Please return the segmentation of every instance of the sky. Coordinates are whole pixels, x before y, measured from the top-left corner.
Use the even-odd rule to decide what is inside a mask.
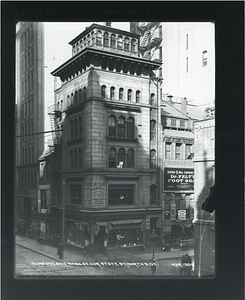
[[[47,107],[51,106],[54,102],[54,77],[50,73],[66,61],[72,57],[72,46],[68,43],[81,33],[88,27],[93,23],[91,22],[65,22],[67,23],[59,22],[44,22],[44,67],[45,73],[44,77],[45,83],[45,131],[50,131],[50,120],[47,114]],[[113,27],[128,31],[129,31],[129,22],[113,22]],[[47,140],[52,138],[51,134],[46,134],[46,145],[51,144]]]

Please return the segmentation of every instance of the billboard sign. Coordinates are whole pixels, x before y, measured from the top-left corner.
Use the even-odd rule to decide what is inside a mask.
[[[187,191],[194,190],[194,169],[180,168],[164,168],[164,190],[167,191]]]

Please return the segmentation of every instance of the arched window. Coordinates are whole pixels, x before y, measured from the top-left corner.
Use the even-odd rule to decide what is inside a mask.
[[[153,92],[151,95],[151,105],[155,105],[155,94]]]
[[[125,137],[125,121],[124,117],[120,116],[118,120],[118,129],[117,127],[118,132],[116,133],[118,133],[118,137]]]
[[[132,52],[136,52],[136,41],[137,40],[133,39],[131,41],[131,50]]]
[[[115,49],[116,45],[116,36],[117,35],[113,34],[111,36],[111,47],[114,47]]]
[[[122,49],[122,44],[123,40],[122,36],[118,36],[117,44],[117,48],[120,49]]]
[[[82,138],[82,119],[83,118],[79,117],[79,131],[78,138]]]
[[[136,92],[136,103],[139,103],[140,101],[140,92],[138,89]]]
[[[81,170],[82,166],[82,151],[83,150],[79,149],[79,167]]]
[[[83,90],[83,100],[87,99],[86,98],[86,87],[84,87]]]
[[[63,100],[61,100],[60,103],[60,109],[62,112],[63,106]]]
[[[156,122],[155,120],[151,120],[150,123],[150,140],[156,140]]]
[[[109,151],[109,168],[116,168],[116,150],[114,148],[110,148]]]
[[[156,205],[157,203],[157,188],[155,184],[154,184],[150,186],[150,204],[152,205]]]
[[[90,35],[88,35],[87,38],[87,46],[90,47]]]
[[[122,148],[121,147],[118,151],[118,167],[121,168],[125,168],[125,150]]]
[[[115,116],[110,116],[109,119],[109,136],[111,136],[115,137],[116,135],[116,120]]]
[[[115,97],[115,87],[112,86],[110,89],[110,99],[112,99],[112,101]]]
[[[104,46],[109,46],[109,33],[105,32],[104,35]]]
[[[127,137],[130,138],[134,138],[134,119],[131,117],[129,117],[127,121]]]
[[[79,89],[79,97],[78,95],[79,100],[77,101],[82,102],[82,91],[83,90]]]
[[[71,104],[75,103],[74,102],[73,92],[71,95]]]
[[[101,96],[104,100],[106,96],[106,87],[104,84],[101,88]]]
[[[75,119],[74,122],[74,138],[75,140],[78,139],[78,128],[77,119]]]
[[[126,37],[124,41],[124,49],[125,51],[129,51],[129,38]]]
[[[180,203],[182,199],[183,201],[183,198],[181,194],[176,194],[174,200],[175,200],[175,204],[176,206],[175,205],[176,210],[180,209]]]
[[[73,171],[74,168],[74,159],[73,152],[71,149],[70,154],[70,166]]]
[[[128,102],[131,102],[132,98],[132,90],[130,89],[129,88],[127,98]]]
[[[127,168],[134,168],[134,151],[133,149],[129,149],[127,152]]]
[[[70,137],[72,141],[74,138],[74,127],[73,120],[71,120],[70,123]]]
[[[97,31],[96,40],[96,44],[98,45],[102,45],[102,32],[101,31]]]
[[[78,98],[77,91],[76,90],[74,97],[73,102],[75,105],[78,101]]]
[[[156,150],[152,149],[154,150],[150,150],[150,168],[155,169],[156,167]]]
[[[119,91],[119,100],[123,100],[123,88],[120,88]]]

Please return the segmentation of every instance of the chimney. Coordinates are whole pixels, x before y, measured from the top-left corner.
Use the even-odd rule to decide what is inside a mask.
[[[186,110],[187,106],[186,108],[187,103],[187,99],[186,98],[182,98],[181,101],[181,112],[184,114],[186,114]]]

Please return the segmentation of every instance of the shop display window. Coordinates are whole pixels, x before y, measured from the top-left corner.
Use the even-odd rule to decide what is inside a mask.
[[[108,246],[115,247],[122,247],[133,246],[142,245],[143,243],[143,233],[140,229],[136,228],[127,228],[123,229],[119,229],[111,230],[109,233],[108,242]]]

